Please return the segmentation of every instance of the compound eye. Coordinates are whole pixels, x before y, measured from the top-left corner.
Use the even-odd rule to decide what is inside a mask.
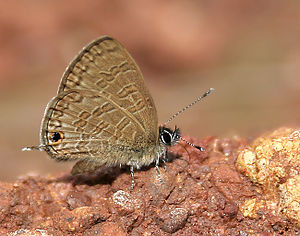
[[[164,144],[169,145],[171,144],[172,140],[172,135],[170,133],[166,132],[165,132],[161,134],[161,139]]]

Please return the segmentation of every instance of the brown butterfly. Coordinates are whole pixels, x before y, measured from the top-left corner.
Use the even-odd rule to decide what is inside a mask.
[[[67,68],[61,80],[57,94],[47,105],[41,125],[40,134],[40,145],[22,149],[27,150],[37,149],[46,151],[50,157],[58,161],[77,160],[72,170],[72,174],[78,174],[86,172],[92,172],[102,166],[130,166],[133,188],[134,182],[134,168],[138,169],[143,166],[147,166],[154,162],[159,177],[159,161],[165,159],[167,147],[175,144],[182,139],[178,127],[173,130],[165,127],[173,118],[211,93],[213,89],[209,90],[190,104],[175,114],[162,126],[158,126],[157,112],[152,98],[146,86],[141,72],[134,60],[123,46],[111,37],[105,36],[91,42],[76,56]],[[188,143],[200,150],[204,148]]]

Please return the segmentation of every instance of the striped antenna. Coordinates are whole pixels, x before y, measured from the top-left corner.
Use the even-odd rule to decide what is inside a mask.
[[[199,97],[193,102],[182,109],[180,110],[176,113],[166,122],[163,124],[165,125],[167,124],[180,114],[197,103],[202,99],[210,94],[214,91],[214,88],[210,88],[209,90]]]
[[[205,149],[204,148],[193,144],[189,142],[181,137],[180,138],[180,139],[188,144],[193,147],[201,151],[205,151]]]

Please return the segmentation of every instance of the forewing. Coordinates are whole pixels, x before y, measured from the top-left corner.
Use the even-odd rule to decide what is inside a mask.
[[[128,111],[131,115],[135,117],[144,132],[144,142],[149,143],[157,142],[158,132],[157,112],[152,98],[146,86],[141,72],[134,60],[123,46],[115,40],[107,36],[105,36],[95,40],[85,47],[74,59],[67,68],[64,74],[59,87],[58,94],[73,89],[95,91],[95,93],[101,92],[105,93],[111,101]]]

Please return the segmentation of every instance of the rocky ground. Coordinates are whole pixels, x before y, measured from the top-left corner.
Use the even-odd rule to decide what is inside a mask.
[[[161,169],[162,183],[158,179],[154,166],[135,172],[135,188],[130,192],[131,178],[128,169],[121,170],[113,169],[90,175],[72,177],[69,173],[55,174],[48,176],[24,176],[14,183],[0,183],[0,235],[166,235],[278,235],[299,235],[300,215],[300,131],[295,129],[282,128],[263,135],[252,141],[238,137],[223,139],[216,137],[208,137],[202,140],[186,137],[188,141],[205,148],[204,153],[186,144],[177,145],[169,151],[170,162],[166,164],[167,170]]]

